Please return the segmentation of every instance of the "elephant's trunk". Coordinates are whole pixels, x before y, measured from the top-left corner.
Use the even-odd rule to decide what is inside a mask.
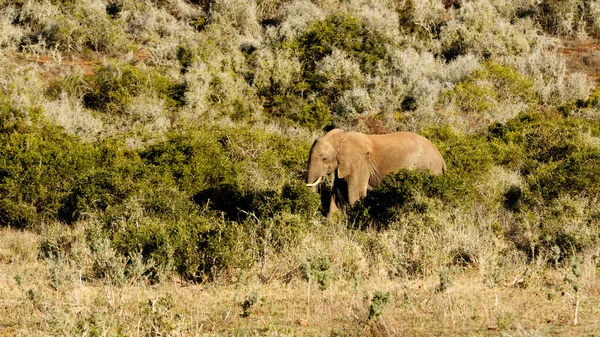
[[[322,178],[322,177],[315,174],[315,170],[310,168],[309,168],[307,176],[307,186],[310,187],[313,192],[317,192],[317,187],[320,182],[321,182]]]

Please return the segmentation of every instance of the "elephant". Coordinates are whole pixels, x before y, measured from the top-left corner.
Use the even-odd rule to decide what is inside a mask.
[[[338,211],[344,199],[351,205],[367,195],[367,191],[379,185],[385,176],[404,168],[420,170],[427,170],[436,175],[446,172],[447,167],[444,159],[436,146],[424,137],[412,132],[398,132],[380,135],[368,135],[363,133],[338,129],[333,129],[315,140],[310,151],[306,184],[315,192],[323,177],[335,172],[334,184],[327,216],[329,218]]]

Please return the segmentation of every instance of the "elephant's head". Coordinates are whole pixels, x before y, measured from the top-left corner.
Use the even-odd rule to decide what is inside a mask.
[[[368,157],[372,151],[372,143],[366,135],[356,132],[346,132],[340,129],[334,129],[329,132],[315,141],[311,149],[309,156],[309,164],[307,178],[307,186],[312,187],[314,191],[323,177],[337,170],[337,178],[344,178],[352,173],[368,167]]]

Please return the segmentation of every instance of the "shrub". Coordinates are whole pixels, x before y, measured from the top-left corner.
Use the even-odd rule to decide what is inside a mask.
[[[597,17],[598,11],[598,1],[592,1],[570,0],[568,1],[544,1],[533,5],[529,12],[535,13],[534,17],[540,24],[544,30],[552,34],[572,36],[575,35],[582,35],[588,32],[593,34],[598,33],[600,26],[600,22]],[[567,21],[563,18],[569,18]]]
[[[36,4],[32,6],[19,6],[16,23],[30,30],[30,35],[21,40],[21,48],[28,49],[32,45],[40,44],[44,47],[50,47],[62,50],[70,50],[74,49],[80,52],[91,50],[99,52],[113,53],[125,50],[129,44],[119,20],[114,20],[107,14],[105,6],[97,6],[87,1],[79,2],[66,2],[52,3],[47,2]]]
[[[315,68],[318,62],[326,56],[331,54],[334,49],[339,49],[345,52],[358,61],[359,64],[365,69],[369,69],[373,66],[386,55],[385,45],[391,41],[386,41],[384,37],[369,29],[366,24],[359,19],[349,15],[341,15],[339,14],[328,17],[324,20],[316,21],[310,24],[308,30],[296,41],[299,57],[304,66],[306,72],[311,73]]]
[[[323,100],[318,98],[304,100],[293,97],[284,98],[285,104],[281,106],[277,106],[272,110],[271,115],[278,117],[291,122],[290,125],[296,124],[315,130],[322,129],[332,123],[332,116],[330,108]]]
[[[454,11],[453,18],[441,27],[439,35],[440,49],[439,54],[449,62],[461,55],[473,54],[488,59],[494,60],[506,56],[518,56],[527,54],[543,45],[545,39],[537,31],[530,21],[514,16],[514,11],[509,11],[508,15],[501,15],[500,10],[501,6],[497,6],[491,1],[479,1],[475,2],[465,2],[458,10]],[[505,7],[516,9],[514,5],[506,5]]]
[[[123,114],[128,104],[132,102],[133,97],[139,96],[144,93],[156,93],[159,98],[163,99],[168,107],[175,108],[184,105],[184,93],[186,89],[185,83],[177,83],[165,76],[153,71],[148,71],[138,67],[126,64],[122,65],[117,64],[104,66],[97,69],[94,75],[90,75],[85,78],[89,90],[83,94],[83,99],[84,105],[88,108],[98,110],[112,114]]]
[[[191,195],[207,187],[226,182],[234,182],[236,178],[236,173],[233,166],[230,162],[224,147],[220,142],[218,130],[203,129],[180,132],[174,132],[167,134],[167,139],[150,146],[140,152],[140,156],[146,164],[151,166],[158,175],[175,182],[180,189],[186,191]]]
[[[495,154],[499,160],[505,164],[521,170],[522,174],[527,177],[530,192],[529,197],[545,204],[564,194],[574,195],[578,194],[591,196],[597,192],[594,187],[598,180],[592,173],[594,165],[598,162],[599,154],[597,149],[586,144],[581,138],[584,130],[593,134],[600,134],[600,129],[597,123],[575,118],[565,118],[556,114],[545,114],[532,112],[522,114],[503,125],[499,124],[490,127],[489,138],[499,151]]]
[[[331,262],[327,256],[322,254],[318,254],[307,259],[302,265],[302,269],[304,278],[308,280],[316,280],[318,284],[321,291],[325,291],[330,286],[334,276],[331,269]]]
[[[368,319],[369,322],[379,319],[382,314],[384,309],[388,304],[390,300],[390,293],[383,291],[377,291],[372,298],[371,303],[369,308]]]
[[[353,88],[353,83],[360,80],[360,70],[373,70],[376,64],[387,55],[386,45],[390,43],[389,39],[375,30],[370,28],[367,23],[353,16],[345,14],[338,14],[310,23],[305,32],[293,41],[284,41],[279,47],[296,55],[301,66],[300,78],[291,83],[281,83],[277,80],[271,80],[270,85],[265,86],[264,79],[259,77],[261,89],[259,93],[271,115],[290,120],[300,125],[314,129],[322,128],[332,122],[331,112],[335,106],[339,93]],[[352,71],[347,69],[339,64],[348,64]],[[343,63],[334,61],[343,58]],[[335,70],[336,65],[344,68]],[[361,69],[354,69],[355,63]]]
[[[238,220],[243,221],[250,215],[260,219],[267,219],[275,217],[284,212],[301,215],[305,217],[310,217],[316,214],[320,204],[319,197],[302,183],[296,182],[284,185],[280,193],[272,190],[258,191],[245,191],[231,184],[223,184],[203,190],[194,196],[194,200],[201,204],[206,204],[211,208],[218,211],[223,212],[228,219],[234,221]]]
[[[451,90],[443,91],[439,99],[442,101],[453,102],[462,111],[468,113],[484,113],[502,104],[528,103],[532,103],[536,101],[536,95],[533,89],[533,81],[511,68],[492,62],[487,62],[482,69],[477,70],[472,74],[457,84]]]
[[[525,252],[533,259],[539,258],[548,262],[557,263],[596,246],[600,239],[600,233],[594,224],[598,213],[598,204],[590,203],[588,199],[580,197],[563,196],[549,202],[547,207],[537,209],[533,211],[522,212],[506,234],[515,244],[517,248]]]
[[[92,150],[91,146],[80,143],[70,136],[66,135],[59,129],[47,126],[37,130],[32,130],[26,133],[0,133],[0,190],[3,197],[0,203],[0,222],[6,225],[22,228],[26,227],[30,228],[38,226],[42,221],[47,221],[58,218],[58,212],[69,192],[82,173],[93,167],[94,163]]]
[[[204,260],[202,255],[206,253],[199,246],[202,235],[209,231],[212,226],[209,219],[196,214],[181,220],[161,220],[149,218],[143,218],[136,221],[128,221],[122,224],[118,230],[114,229],[111,234],[111,239],[116,250],[129,259],[133,258],[139,252],[146,263],[151,267],[145,270],[145,276],[157,282],[164,277],[165,272],[175,271],[187,279],[199,279],[203,268]]]

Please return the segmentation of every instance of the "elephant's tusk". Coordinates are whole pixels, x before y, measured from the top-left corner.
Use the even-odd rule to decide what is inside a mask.
[[[317,181],[313,183],[309,184],[306,184],[306,186],[311,187],[317,186],[321,181],[322,179],[322,177],[319,177]]]

